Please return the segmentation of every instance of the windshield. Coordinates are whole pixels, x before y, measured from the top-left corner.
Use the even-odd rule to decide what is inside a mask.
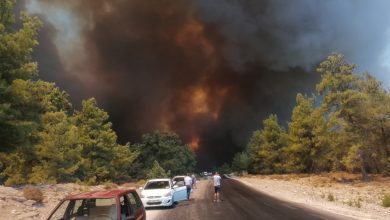
[[[100,219],[117,219],[116,203],[114,198],[110,198],[108,199],[90,199],[68,200],[64,201],[55,211],[50,217],[49,220],[65,220],[82,219],[81,218],[86,220],[99,218]]]
[[[170,188],[169,183],[170,182],[165,180],[163,181],[152,181],[147,183],[145,187],[145,189],[168,189]]]
[[[177,182],[180,181],[184,181],[184,177],[175,177],[174,176],[173,181]]]

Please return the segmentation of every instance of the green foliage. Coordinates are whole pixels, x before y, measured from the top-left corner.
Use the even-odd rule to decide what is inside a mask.
[[[248,154],[245,152],[238,152],[240,153],[236,153],[233,159],[232,164],[232,170],[237,171],[246,171],[248,170],[249,160]]]
[[[224,163],[224,164],[217,168],[218,173],[222,175],[225,174],[230,174],[232,171],[231,167],[226,163]]]
[[[152,165],[154,161],[159,161],[160,166],[169,173],[173,175],[181,175],[188,172],[193,170],[196,163],[195,157],[195,153],[186,145],[182,144],[182,142],[177,134],[170,132],[163,132],[155,131],[155,132],[146,134],[142,136],[142,140],[140,144],[138,144],[137,148],[139,152],[139,157],[137,158],[138,168],[136,175],[139,177],[143,177],[146,175],[145,172]]]
[[[328,140],[328,135],[326,131],[327,127],[324,118],[321,114],[321,109],[314,109],[315,97],[308,98],[303,96],[302,94],[298,94],[296,100],[297,103],[293,111],[290,123],[288,125],[288,147],[285,148],[286,159],[285,166],[286,171],[291,172],[316,172],[330,169],[329,162],[329,143],[326,140],[324,144],[324,137]]]
[[[36,147],[36,153],[38,161],[32,169],[32,173],[29,181],[32,183],[45,183],[49,182],[53,183],[60,182],[71,182],[79,180],[75,176],[75,172],[79,169],[80,165],[82,145],[81,146],[79,132],[77,127],[72,124],[65,112],[48,112],[42,116],[43,128],[38,134],[40,140]]]
[[[38,79],[38,65],[32,60],[31,56],[33,49],[38,43],[36,39],[41,23],[38,19],[22,14],[21,19],[22,28],[15,30],[13,13],[14,1],[10,0],[0,0],[0,150],[0,182],[10,185],[33,183],[82,182],[88,184],[94,184],[112,181],[128,181],[139,173],[146,174],[155,158],[161,161],[163,167],[178,173],[193,169],[195,162],[195,154],[182,144],[176,134],[154,134],[146,135],[138,149],[129,144],[121,145],[117,143],[117,138],[107,113],[98,107],[96,100],[92,98],[82,102],[82,110],[74,112],[67,93],[58,88],[54,83],[49,83]],[[160,148],[156,157],[149,160],[144,160],[149,154],[154,155],[155,147]]]
[[[368,180],[368,173],[380,173],[390,175],[390,94],[375,78],[368,74],[354,74],[355,65],[347,62],[342,55],[333,54],[321,63],[317,70],[321,75],[321,80],[316,86],[319,97],[308,97],[301,94],[297,94],[297,103],[292,112],[291,120],[288,125],[287,136],[277,123],[276,116],[272,116],[264,121],[263,129],[254,132],[248,144],[245,152],[248,156],[249,162],[248,170],[253,173],[298,172],[320,172],[334,170],[346,170],[352,172],[361,172],[364,179]]]
[[[113,153],[113,158],[111,161],[110,166],[112,167],[111,176],[111,180],[114,181],[123,181],[132,179],[133,177],[131,176],[129,171],[132,170],[135,164],[135,160],[137,159],[139,155],[139,151],[135,150],[128,142],[126,145],[119,145],[119,144],[112,149]]]
[[[35,101],[30,99],[23,99],[22,93],[29,89],[25,87],[20,88],[20,93],[16,92],[20,85],[31,79],[37,75],[37,65],[31,59],[32,48],[37,45],[36,37],[40,26],[40,22],[36,18],[32,18],[25,15],[21,17],[22,28],[16,31],[12,29],[14,23],[13,12],[14,1],[4,0],[0,2],[1,9],[0,12],[0,55],[1,59],[0,66],[0,157],[6,159],[2,161],[1,176],[7,180],[6,184],[19,184],[25,182],[27,174],[31,171],[31,165],[34,160],[33,150],[32,148],[35,142],[34,135],[39,125],[39,113],[38,115]]]
[[[117,144],[117,136],[112,129],[112,125],[106,112],[99,108],[95,99],[91,98],[82,102],[82,107],[81,111],[76,111],[71,119],[78,129],[78,133],[80,140],[79,144],[81,147],[81,155],[82,159],[80,163],[80,168],[76,173],[78,178],[83,181],[93,184],[105,182],[111,179],[128,179],[127,170],[136,157],[138,153],[135,151],[130,150],[130,145],[121,146]],[[119,164],[119,162],[125,162],[125,164]]]
[[[285,149],[287,156],[286,169],[290,171],[297,172],[306,172],[314,170],[314,162],[313,157],[315,152],[316,144],[314,138],[315,121],[313,121],[312,115],[314,110],[313,108],[314,98],[305,98],[302,94],[298,94],[296,100],[297,104],[293,110],[291,121],[289,124],[288,131],[289,146]]]
[[[260,130],[257,130],[253,132],[246,149],[246,153],[248,156],[248,172],[253,173],[259,173],[260,171],[261,162],[259,156],[258,158],[258,153],[260,149],[260,147],[263,143],[263,141],[262,134]]]
[[[284,171],[283,165],[284,159],[283,149],[287,146],[287,136],[285,130],[278,124],[278,120],[276,115],[271,115],[263,121],[263,129],[259,131],[254,132],[249,143],[248,148],[249,163],[250,171],[252,172],[268,174],[269,173],[280,173]]]
[[[3,30],[9,30],[14,22],[14,18],[12,12],[15,2],[15,0],[1,0],[0,3],[0,31]]]
[[[385,207],[390,207],[390,194],[386,195],[385,195],[382,201],[382,206]]]
[[[164,178],[168,178],[169,176],[165,170],[160,166],[157,160],[156,159],[153,163],[152,167],[151,167],[146,176],[147,179]]]

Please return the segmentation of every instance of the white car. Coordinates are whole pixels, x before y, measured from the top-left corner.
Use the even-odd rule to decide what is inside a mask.
[[[170,179],[152,179],[147,181],[145,185],[142,189],[140,197],[145,207],[155,207],[160,206],[171,207],[177,202],[182,201],[187,199],[187,192],[185,186],[180,186],[174,185]]]

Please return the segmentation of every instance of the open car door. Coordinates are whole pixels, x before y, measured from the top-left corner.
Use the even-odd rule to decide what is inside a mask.
[[[187,191],[186,186],[180,186],[178,187],[174,187],[173,190],[174,191],[173,196],[173,202],[177,202],[182,201],[187,199]]]

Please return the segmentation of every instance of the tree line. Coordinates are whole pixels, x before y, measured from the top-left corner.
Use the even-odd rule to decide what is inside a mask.
[[[273,173],[312,173],[336,171],[361,172],[364,179],[368,179],[367,173],[390,175],[390,97],[389,92],[381,83],[368,73],[355,73],[356,65],[347,62],[341,54],[333,54],[319,64],[317,71],[321,76],[321,80],[316,86],[317,95],[310,95],[296,94],[296,105],[293,109],[291,119],[288,123],[286,129],[279,124],[277,115],[273,114],[263,121],[262,129],[254,131],[244,151],[236,154],[232,163],[233,170],[247,170],[252,173],[268,174]]]
[[[32,60],[32,52],[34,47],[38,45],[37,37],[41,24],[38,18],[22,14],[20,19],[21,27],[16,30],[15,19],[13,14],[14,0],[0,0],[0,151],[0,182],[9,185],[32,183],[83,182],[89,184],[95,184],[111,181],[119,182],[137,178],[144,178],[157,166],[169,175],[173,175],[186,172],[193,169],[196,163],[194,152],[190,150],[188,146],[182,143],[179,136],[175,133],[157,131],[143,135],[140,143],[123,145],[118,143],[116,134],[112,129],[112,124],[107,113],[99,107],[96,99],[92,98],[82,101],[82,106],[80,110],[75,110],[69,100],[69,95],[54,84],[38,79],[38,64]]]

